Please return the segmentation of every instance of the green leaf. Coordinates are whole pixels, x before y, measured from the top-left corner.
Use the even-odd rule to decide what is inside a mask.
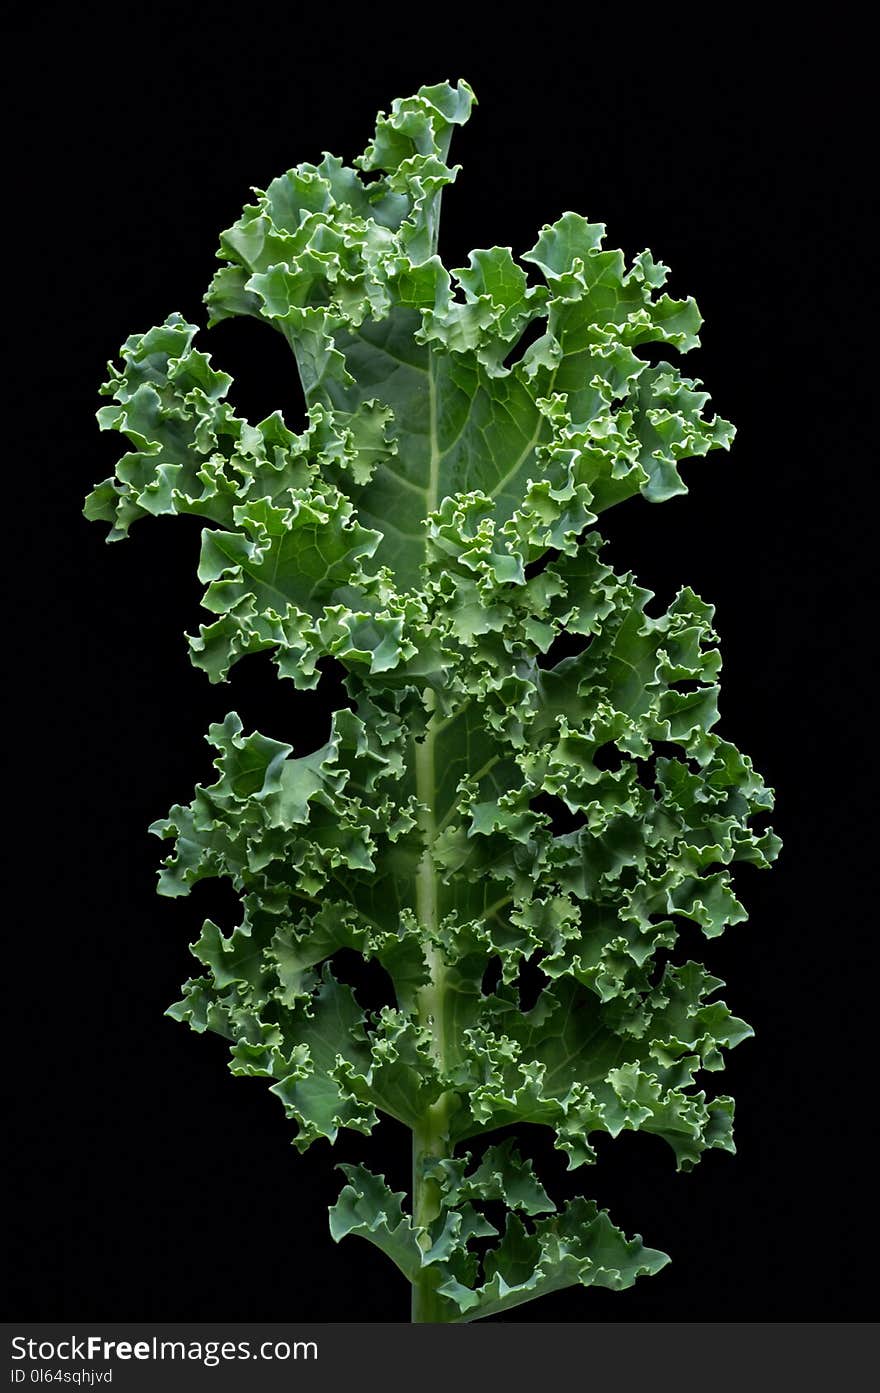
[[[409,1219],[403,1212],[401,1204],[403,1193],[391,1193],[383,1178],[376,1176],[361,1166],[343,1164],[338,1167],[344,1172],[349,1182],[343,1189],[337,1202],[330,1210],[330,1230],[335,1242],[351,1234],[364,1237],[387,1254],[409,1280],[413,1280],[421,1264],[422,1255]]]
[[[572,1285],[599,1286],[620,1290],[631,1286],[640,1275],[654,1275],[670,1261],[665,1253],[644,1247],[639,1236],[629,1241],[609,1220],[606,1211],[598,1211],[591,1201],[577,1200],[567,1205],[559,1216],[538,1221],[531,1232],[515,1214],[511,1214],[501,1243],[487,1254],[483,1264],[487,1281],[475,1290],[451,1278],[438,1289],[458,1306],[465,1321],[502,1313],[526,1301]]]
[[[246,656],[263,651],[298,689],[318,688],[329,659],[343,668],[345,697],[318,749],[244,729],[234,712],[210,727],[217,776],[151,828],[172,845],[160,871],[159,892],[183,897],[204,878],[224,878],[242,902],[233,926],[206,921],[191,948],[200,968],[168,1015],[228,1039],[233,1073],[266,1079],[294,1124],[297,1147],[371,1129],[384,1114],[414,1133],[412,1217],[380,1178],[354,1165],[330,1220],[334,1238],[358,1233],[387,1252],[414,1286],[416,1320],[475,1320],[568,1285],[626,1287],[667,1260],[625,1236],[588,1200],[557,1207],[511,1137],[482,1147],[477,1161],[460,1146],[504,1127],[545,1126],[572,1168],[595,1160],[595,1138],[640,1129],[665,1139],[680,1170],[693,1167],[707,1149],[732,1150],[732,1099],[707,1092],[706,1079],[752,1031],[715,995],[723,983],[678,951],[683,922],[696,923],[708,941],[744,919],[736,865],[769,866],[781,843],[764,824],[774,793],[718,727],[720,657],[711,606],[685,587],[664,611],[637,579],[606,564],[596,524],[605,510],[637,494],[656,504],[686,491],[691,460],[732,444],[733,427],[708,413],[709,395],[648,345],[675,356],[697,346],[701,317],[693,299],[665,294],[666,268],[645,250],[632,257],[604,246],[605,226],[567,211],[518,259],[509,246],[475,248],[464,266],[448,270],[438,252],[440,198],[459,170],[448,162],[451,137],[472,113],[473,91],[462,82],[427,85],[380,116],[366,151],[349,166],[331,154],[276,177],[220,236],[219,268],[206,297],[211,322],[246,314],[281,332],[294,355],[307,419],[295,433],[278,410],[254,425],[233,412],[233,382],[196,343],[197,328],[178,315],[124,343],[103,387],[99,426],[126,436],[126,452],[84,505],[116,541],[145,516],[191,514],[204,520],[198,568],[205,617],[188,639],[193,663],[217,683]],[[368,1011],[356,959],[368,962],[383,1005]],[[489,1204],[508,1215],[501,1234]]]

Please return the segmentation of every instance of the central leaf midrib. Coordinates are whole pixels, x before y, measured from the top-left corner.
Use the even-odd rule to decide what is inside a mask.
[[[429,689],[425,694],[428,721],[423,739],[415,745],[416,796],[423,808],[421,826],[423,850],[417,873],[416,893],[418,916],[426,935],[425,958],[430,980],[421,994],[422,1024],[430,1027],[435,1061],[441,1070],[445,1065],[443,984],[444,975],[442,957],[435,942],[438,925],[438,891],[434,852],[437,833],[436,810],[437,789],[436,782],[433,693]],[[427,516],[436,509],[438,498],[440,454],[437,433],[437,397],[433,352],[428,353],[428,439],[430,448],[428,482],[425,491]]]
[[[425,491],[426,499],[426,517],[436,511],[439,503],[439,486],[440,462],[443,456],[439,448],[437,429],[437,394],[436,377],[434,368],[435,354],[429,350],[428,361],[429,427],[429,445],[430,449],[428,483]],[[427,534],[424,544],[427,548]]]

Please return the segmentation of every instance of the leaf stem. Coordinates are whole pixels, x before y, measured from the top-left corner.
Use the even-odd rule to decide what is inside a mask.
[[[429,716],[424,739],[415,746],[416,793],[420,808],[419,822],[423,848],[416,879],[416,900],[417,914],[424,938],[424,950],[429,979],[417,994],[419,1023],[431,1031],[431,1049],[438,1070],[444,1070],[446,1063],[445,1010],[446,980],[446,965],[438,940],[438,888],[434,857],[434,845],[437,834],[436,814],[435,737],[433,726],[434,693],[429,689],[424,697]]]
[[[448,1093],[427,1109],[424,1119],[413,1130],[413,1222],[417,1229],[427,1229],[439,1215],[441,1207],[440,1189],[436,1180],[425,1174],[424,1164],[427,1158],[447,1156],[449,1149]],[[438,1275],[435,1267],[427,1266],[417,1275],[412,1288],[411,1318],[413,1323],[446,1323],[455,1318],[448,1313],[451,1308],[437,1292]]]
[[[415,744],[416,793],[420,806],[420,827],[423,849],[416,880],[417,913],[424,937],[424,948],[428,979],[417,994],[418,1022],[431,1032],[431,1054],[440,1073],[446,1067],[446,963],[437,940],[438,920],[438,887],[433,852],[437,831],[436,816],[435,730],[433,725],[434,695],[429,688],[424,697],[428,720],[424,738]],[[425,1159],[447,1156],[449,1149],[449,1093],[444,1093],[427,1111],[413,1130],[413,1221],[416,1229],[427,1229],[440,1213],[440,1192],[437,1181],[425,1174]],[[412,1285],[412,1321],[421,1323],[447,1321],[443,1300],[436,1291],[436,1270],[427,1266]]]

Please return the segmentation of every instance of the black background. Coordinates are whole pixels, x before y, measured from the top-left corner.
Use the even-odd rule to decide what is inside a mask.
[[[250,188],[327,149],[350,159],[365,146],[376,111],[427,82],[467,77],[480,103],[452,150],[464,169],[445,199],[441,248],[447,265],[462,265],[471,246],[530,247],[540,226],[570,207],[608,225],[608,245],[652,252],[672,267],[672,293],[695,294],[705,319],[703,345],[684,362],[739,430],[733,451],[688,466],[691,494],[656,508],[637,498],[603,516],[610,557],[668,600],[684,582],[715,603],[725,662],[721,732],[747,750],[778,793],[777,827],[786,842],[777,870],[738,878],[752,918],[720,941],[685,940],[728,983],[727,1000],[758,1032],[732,1055],[723,1082],[738,1098],[737,1157],[711,1152],[691,1176],[677,1175],[664,1143],[635,1133],[601,1144],[599,1165],[570,1177],[537,1130],[531,1140],[559,1195],[585,1189],[626,1229],[673,1254],[669,1268],[622,1294],[574,1289],[520,1308],[515,1320],[856,1320],[866,1318],[872,1049],[876,1018],[869,897],[874,849],[865,766],[876,740],[867,670],[875,639],[868,568],[875,516],[867,495],[873,354],[858,341],[876,271],[862,221],[869,182],[858,38],[728,16],[671,20],[655,8],[598,19],[595,7],[480,10],[310,7],[164,8],[135,16],[34,8],[9,27],[7,334],[14,351],[7,466],[5,637],[18,713],[8,728],[9,873],[7,1078],[12,1080],[10,1316],[20,1319],[398,1320],[407,1318],[405,1282],[364,1242],[331,1243],[325,1214],[342,1181],[332,1162],[359,1159],[407,1186],[407,1135],[391,1122],[369,1140],[350,1133],[299,1158],[281,1107],[259,1082],[232,1079],[221,1039],[196,1036],[161,1014],[194,966],[186,950],[206,912],[232,927],[235,901],[210,885],[179,902],[153,897],[159,845],[144,829],[211,772],[206,726],[236,708],[246,726],[311,747],[326,727],[332,674],[314,695],[298,695],[259,658],[240,664],[224,689],[190,667],[181,633],[198,626],[197,519],[159,519],[113,549],[79,514],[85,492],[113,469],[121,444],[93,424],[105,363],[125,337],[177,311],[199,321],[219,230],[235,220]],[[234,320],[204,335],[217,365],[235,374],[237,409],[256,419],[280,405],[293,426],[302,418],[293,364],[281,339],[259,324]]]

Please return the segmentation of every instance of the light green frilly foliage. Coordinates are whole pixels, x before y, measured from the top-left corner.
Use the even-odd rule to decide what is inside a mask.
[[[659,342],[683,353],[697,344],[697,305],[661,292],[667,271],[646,250],[631,261],[602,247],[603,227],[566,212],[519,262],[506,247],[473,251],[468,266],[449,272],[436,254],[440,194],[458,172],[445,161],[453,128],[467,120],[474,96],[462,83],[429,87],[393,106],[354,169],[330,155],[280,176],[221,238],[222,265],[206,296],[212,321],[246,313],[282,333],[293,350],[308,408],[308,428],[295,435],[278,412],[252,426],[228,402],[231,380],[195,345],[196,328],[178,316],[127,341],[105,387],[100,426],[125,433],[132,447],[85,507],[120,539],[141,516],[193,512],[206,520],[198,570],[210,619],[189,639],[193,662],[219,682],[242,656],[265,650],[297,688],[314,688],[328,654],[344,666],[351,707],[336,711],[326,745],[307,751],[243,729],[234,713],[210,729],[218,778],[152,829],[174,843],[159,880],[162,894],[180,896],[205,877],[228,877],[242,898],[242,922],[228,934],[208,920],[192,950],[202,967],[170,1015],[230,1039],[233,1073],[265,1077],[296,1125],[296,1146],[372,1128],[383,1113],[414,1130],[414,1199],[409,1213],[381,1178],[355,1165],[330,1218],[334,1237],[357,1233],[384,1249],[414,1285],[417,1320],[472,1320],[573,1283],[623,1288],[667,1262],[581,1199],[558,1211],[510,1140],[473,1154],[473,1141],[509,1123],[546,1125],[573,1168],[594,1160],[593,1137],[638,1128],[665,1138],[682,1170],[712,1147],[731,1150],[732,1099],[707,1096],[696,1076],[723,1068],[722,1051],[752,1033],[715,995],[721,983],[695,962],[672,963],[680,920],[694,920],[708,938],[746,917],[731,887],[731,863],[769,864],[779,839],[748,829],[773,798],[746,758],[715,732],[719,659],[710,606],[684,588],[664,614],[649,613],[651,593],[603,563],[596,519],[604,509],[638,492],[657,503],[685,491],[679,464],[731,441],[732,426],[705,413],[707,394],[669,362],[645,363],[639,347]],[[369,1014],[332,968],[343,947],[379,962],[388,974],[397,1005]],[[539,965],[543,989],[528,1010],[520,1002],[522,964]],[[554,660],[553,641],[562,634],[583,639],[576,655]],[[557,832],[547,809],[565,806],[575,830]],[[483,1211],[500,1200],[509,1215],[502,1234]],[[542,330],[525,353],[513,353],[532,321]],[[491,963],[501,963],[498,987],[483,987]]]

